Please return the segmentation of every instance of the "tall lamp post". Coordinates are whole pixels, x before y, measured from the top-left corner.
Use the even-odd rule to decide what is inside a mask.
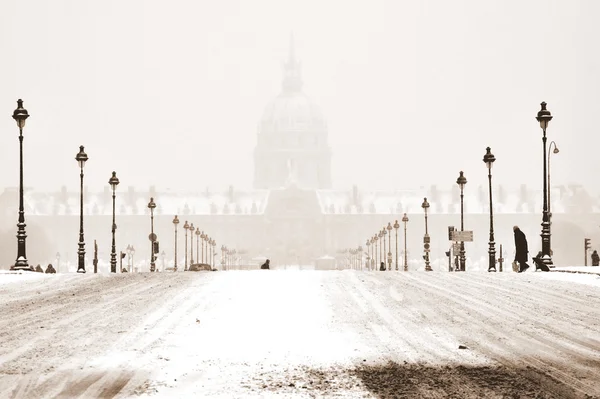
[[[116,188],[119,183],[119,181],[114,170],[111,177],[108,182],[112,189],[112,234],[111,257],[111,262],[110,260],[111,268],[111,273],[116,273],[116,266],[117,262],[116,255],[115,234],[117,226],[115,220],[115,210]]]
[[[84,146],[80,146],[80,150],[76,156],[76,159],[79,165],[80,169],[80,229],[79,233],[78,254],[78,266],[77,273],[85,273],[85,244],[84,240],[83,219],[83,192],[84,170],[84,166],[88,158],[87,154],[84,151]]]
[[[18,98],[17,102],[18,106],[14,111],[12,116],[15,120],[19,128],[20,156],[20,175],[19,198],[19,209],[17,240],[18,247],[17,252],[17,258],[14,265],[11,268],[11,270],[26,270],[31,271],[34,269],[29,266],[26,254],[26,236],[25,226],[26,228],[24,213],[23,162],[23,129],[25,125],[25,122],[29,115],[27,111],[23,106],[23,100]]]
[[[60,274],[60,254],[58,251],[56,254],[57,266],[56,270],[58,274],[59,272]]]
[[[197,229],[196,230],[196,258],[198,263],[202,263],[202,261],[200,257],[200,237],[202,233],[201,232],[199,228]]]
[[[188,252],[187,245],[188,247],[187,234],[190,226],[186,220],[183,227],[185,231],[185,240],[184,259],[184,271],[187,271],[188,269]]]
[[[357,269],[362,270],[363,268],[362,262],[363,254],[363,249],[362,245],[359,245],[357,249],[358,253],[357,263]]]
[[[374,254],[375,262],[374,269],[375,271],[379,271],[379,244],[379,239],[378,234],[373,235],[373,239],[375,243],[375,256]]]
[[[213,239],[211,239],[211,252],[210,263],[212,268],[215,268],[214,261],[215,254],[216,248],[216,241]]]
[[[379,233],[378,235],[379,239],[380,259],[380,263],[383,262],[384,264],[384,269],[385,267],[385,244],[386,246],[385,239],[385,228],[383,228]]]
[[[491,147],[486,147],[486,153],[483,158],[483,162],[487,165],[488,171],[489,191],[490,223],[489,244],[489,248],[488,252],[489,256],[488,268],[488,272],[496,272],[496,255],[494,238],[493,219],[493,210],[492,187],[492,176],[491,172],[493,164],[496,160],[495,156],[491,152]]]
[[[421,205],[424,211],[425,224],[424,247],[425,272],[426,271],[432,271],[430,264],[430,260],[429,256],[430,250],[430,237],[428,233],[428,209],[430,205],[425,197],[422,205]]]
[[[205,243],[208,238],[208,235],[203,232],[205,231],[202,231],[200,235],[201,241],[202,239],[201,250],[201,263],[205,263]],[[206,257],[208,257],[207,255]]]
[[[405,212],[402,218],[402,221],[404,225],[404,263],[403,268],[404,266],[404,271],[408,271],[407,256],[407,224],[409,220],[406,213]]]
[[[180,222],[177,215],[175,215],[173,220],[174,228],[174,238],[175,236],[174,243],[174,272],[177,272],[177,255],[178,257],[177,250],[177,229],[178,225]]]
[[[551,246],[551,233],[548,203],[548,193],[547,170],[547,149],[546,144],[547,140],[546,133],[547,126],[553,117],[550,112],[546,108],[546,102],[541,102],[541,109],[538,113],[536,118],[539,123],[543,131],[543,135],[542,139],[543,145],[543,207],[542,230],[541,236],[542,240],[542,263],[549,267],[554,267],[553,264],[550,250]]]
[[[392,271],[392,261],[391,242],[391,234],[392,226],[390,222],[388,222],[388,224],[386,228],[388,237],[388,250],[387,257],[388,267],[388,271]]]
[[[551,189],[552,191],[551,184],[550,163],[551,157],[552,159],[552,154],[556,154],[559,153],[559,149],[558,149],[556,144],[555,141],[551,141],[549,145],[548,146],[548,169],[547,173],[548,185],[548,213],[550,225],[553,224],[551,220],[553,215],[552,216],[551,205],[552,205],[551,198]],[[550,148],[554,145],[554,148],[552,152],[550,152]],[[550,247],[550,253],[552,256],[553,252],[552,249]]]
[[[366,269],[369,270],[371,270],[371,254],[370,250],[371,240],[369,239],[367,239],[365,245],[366,245],[367,253],[367,257],[366,261],[367,265]]]
[[[395,229],[395,270],[398,271],[399,271],[398,262],[398,230],[400,226],[397,219],[392,227]]]
[[[456,182],[460,188],[461,213],[461,231],[464,231],[464,186],[466,185],[467,181],[463,171],[460,171],[459,176]],[[460,241],[460,250],[459,254],[460,260],[460,270],[465,272],[465,263],[466,259],[465,256],[465,252],[464,241]]]
[[[194,262],[194,250],[193,252],[194,246],[194,234],[195,228],[193,224],[194,223],[191,223],[189,228],[190,232],[190,269]]]
[[[147,206],[150,210],[151,216],[151,232],[150,236],[151,246],[150,270],[150,272],[155,272],[155,257],[154,244],[156,240],[156,236],[154,232],[153,225],[153,218],[154,220],[153,212],[156,207],[156,203],[154,201],[153,197],[151,197],[149,202]]]

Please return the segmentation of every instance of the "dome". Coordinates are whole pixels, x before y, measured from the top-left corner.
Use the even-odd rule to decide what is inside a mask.
[[[260,124],[261,131],[275,131],[279,132],[302,131],[317,131],[326,129],[326,122],[323,116],[321,109],[314,103],[303,92],[298,91],[294,92],[283,92],[270,102],[265,109]]]

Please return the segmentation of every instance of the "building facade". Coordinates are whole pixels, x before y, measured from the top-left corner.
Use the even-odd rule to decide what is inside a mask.
[[[364,190],[357,186],[337,191],[332,188],[331,157],[326,120],[321,110],[303,91],[301,64],[296,58],[292,41],[288,58],[285,63],[281,91],[266,107],[259,124],[254,152],[254,189],[238,190],[233,187],[218,191],[167,193],[152,187],[146,190],[131,187],[119,192],[116,211],[118,252],[132,245],[135,249],[133,260],[139,270],[148,271],[151,246],[148,236],[150,228],[149,198],[153,197],[156,204],[154,226],[160,248],[157,267],[173,265],[176,228],[178,233],[178,264],[182,269],[185,248],[198,247],[197,237],[190,238],[182,227],[186,220],[217,241],[215,263],[220,264],[220,247],[224,245],[243,254],[240,263],[253,264],[268,256],[274,265],[313,265],[317,259],[326,256],[341,258],[340,250],[361,248],[364,256],[368,251],[366,240],[407,213],[407,253],[410,269],[423,269],[423,240],[425,220],[421,204],[425,196],[430,204],[428,226],[431,242],[431,257],[434,270],[447,270],[448,226],[460,227],[460,199],[457,185],[439,188]],[[79,224],[79,193],[64,189],[45,193],[26,190],[25,211],[28,233],[28,256],[32,264],[54,262],[61,271],[76,269]],[[600,202],[588,195],[582,187],[552,187],[552,222],[554,259],[557,264],[583,264],[583,238],[587,237],[600,244]],[[496,252],[503,245],[503,258],[510,264],[514,253],[512,225],[519,225],[527,235],[533,256],[540,248],[542,193],[523,186],[515,189],[494,186],[494,211]],[[106,272],[110,256],[112,213],[111,193],[108,185],[103,192],[84,192],[84,217],[87,270],[91,269],[95,240],[98,244],[101,269]],[[486,269],[489,229],[489,211],[487,187],[465,188],[465,229],[474,231],[474,242],[466,244],[467,267]],[[3,263],[12,262],[12,220],[17,218],[18,190],[6,189],[0,197],[0,205],[5,233]],[[404,224],[385,238],[388,249],[391,245],[395,264],[396,242],[401,263],[404,250]],[[179,216],[181,224],[173,225],[174,214]]]

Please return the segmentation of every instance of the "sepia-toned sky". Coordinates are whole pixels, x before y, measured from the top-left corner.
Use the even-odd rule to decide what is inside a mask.
[[[466,189],[488,182],[482,158],[489,144],[496,157],[493,182],[518,187],[522,182],[537,190],[542,188],[542,134],[535,117],[543,100],[554,116],[548,130],[549,140],[556,140],[561,152],[552,158],[552,183],[585,185],[592,193],[598,193],[600,82],[600,2],[593,0],[452,0],[421,1],[347,0],[202,0],[30,0],[1,2],[0,9],[0,187],[18,187],[18,130],[11,116],[19,97],[31,115],[25,128],[25,185],[38,190],[58,190],[63,184],[76,191],[80,180],[75,155],[82,144],[91,159],[86,166],[86,185],[92,190],[102,190],[115,169],[124,187],[188,190],[221,189],[229,185],[251,187],[257,124],[267,103],[279,93],[290,33],[295,33],[297,57],[301,59],[305,93],[322,108],[328,121],[334,188],[346,188],[355,183],[364,188],[420,188],[433,184],[450,187],[463,169],[469,182]]]

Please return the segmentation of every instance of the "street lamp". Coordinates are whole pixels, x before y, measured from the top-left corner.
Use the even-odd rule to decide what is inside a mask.
[[[25,226],[26,228],[24,213],[23,162],[23,129],[26,120],[29,116],[27,110],[23,108],[23,100],[19,99],[17,101],[18,106],[14,111],[12,116],[15,120],[19,128],[20,156],[20,177],[19,200],[19,210],[17,239],[18,249],[17,258],[14,265],[11,268],[11,270],[22,270],[33,271],[33,268],[29,266],[26,254],[26,236]]]
[[[552,156],[550,155],[559,153],[559,149],[558,149],[556,144],[555,141],[551,141],[549,145],[548,146],[548,169],[547,173],[548,185],[548,205],[549,221],[551,226],[551,223],[552,214],[551,207],[552,203],[551,200],[551,192],[552,190],[551,185],[550,162]],[[551,154],[550,149],[554,144],[554,149],[552,153]],[[550,253],[552,253],[552,251],[550,248]]]
[[[543,207],[542,230],[541,236],[542,240],[542,263],[549,267],[554,267],[553,264],[550,250],[551,246],[551,233],[549,213],[548,202],[547,162],[547,149],[546,144],[547,140],[546,133],[547,126],[553,117],[550,112],[546,108],[546,102],[541,102],[541,109],[538,113],[536,118],[539,123],[543,131],[543,135],[542,139],[543,145]]]
[[[221,250],[221,261],[222,269],[225,270],[226,270],[225,258],[225,254],[226,248],[222,243]]]
[[[464,231],[464,186],[466,185],[467,181],[462,170],[460,172],[456,182],[460,188],[461,212],[461,231]],[[465,272],[465,254],[464,241],[461,241],[460,246],[460,250],[459,254],[460,258],[460,270]]]
[[[425,224],[424,247],[425,272],[426,271],[432,271],[430,264],[429,254],[430,250],[430,237],[428,233],[428,209],[430,205],[425,197],[422,205],[421,205],[424,211]]]
[[[367,260],[366,258],[367,264],[367,270],[369,270],[372,268],[370,267],[371,261],[371,254],[370,250],[371,240],[369,239],[367,239],[365,244],[367,249]]]
[[[185,231],[185,238],[184,265],[184,271],[187,271],[188,269],[188,258],[187,254],[188,254],[187,249],[188,243],[187,238],[187,234],[190,226],[186,220],[183,227]]]
[[[205,246],[205,242],[208,238],[208,235],[203,232],[205,231],[202,231],[200,237],[202,239],[201,252],[201,256],[202,262],[200,263],[205,263],[205,252],[204,250]]]
[[[193,249],[194,245],[193,246],[194,237],[194,233],[195,229],[193,223],[191,223],[189,228],[190,232],[190,268],[194,263],[194,253]]]
[[[131,245],[131,272],[136,271],[136,269],[134,265],[134,259],[135,249],[133,245]]]
[[[378,234],[375,234],[373,237],[374,242],[375,240],[375,262],[374,269],[375,271],[379,271],[379,254],[380,256],[379,248],[380,242],[379,244],[379,239]]]
[[[110,262],[111,266],[111,273],[116,273],[116,263],[117,265],[116,255],[115,234],[117,226],[115,220],[115,208],[116,188],[119,184],[119,180],[116,175],[114,170],[111,177],[108,182],[112,189],[112,235],[111,258]]]
[[[363,253],[363,249],[362,245],[359,245],[358,249],[357,247],[358,253],[358,257],[357,261],[358,265],[358,269],[362,270],[362,263]]]
[[[78,266],[77,273],[85,273],[85,245],[84,241],[83,218],[83,192],[84,170],[84,166],[88,158],[87,154],[84,151],[84,146],[80,146],[80,150],[76,156],[75,160],[76,159],[79,165],[80,169],[80,229],[79,233],[78,254]]]
[[[392,261],[391,242],[391,233],[392,227],[391,222],[388,222],[388,224],[386,228],[387,229],[388,241],[388,254],[387,252],[388,269],[390,271],[392,271]]]
[[[379,236],[378,234],[380,245],[379,243],[380,253],[380,263],[383,262],[385,266],[385,252],[386,254],[385,247],[386,243],[385,242],[385,232],[386,234],[385,227],[381,230],[380,229]]]
[[[396,219],[394,224],[393,227],[395,230],[395,255],[396,253],[395,260],[395,267],[396,271],[399,271],[398,262],[398,230],[400,226],[397,219]]]
[[[408,271],[407,256],[407,223],[409,220],[406,213],[404,213],[402,219],[404,226],[404,271]]]
[[[155,272],[155,257],[154,244],[157,238],[155,234],[154,235],[153,224],[153,212],[156,207],[156,203],[154,201],[153,197],[151,197],[149,202],[147,206],[150,210],[151,214],[151,232],[150,237],[151,245],[150,272]]]
[[[176,214],[173,220],[174,228],[174,234],[175,238],[174,243],[174,272],[177,272],[177,228],[180,221],[179,220],[177,215]]]
[[[195,233],[196,235],[196,255],[197,261],[198,263],[202,263],[202,258],[201,260],[199,252],[200,246],[200,240],[201,232],[199,228],[198,228]]]
[[[492,188],[492,177],[491,172],[493,164],[496,159],[494,155],[491,152],[491,147],[486,147],[486,153],[483,158],[483,162],[487,165],[488,171],[489,190],[490,222],[489,245],[488,255],[489,254],[488,272],[496,272],[496,258],[493,223],[493,211]]]
[[[213,239],[211,239],[211,256],[210,261],[211,267],[215,268],[214,261],[215,254],[216,248],[216,241]]]
[[[56,269],[59,274],[60,272],[60,257],[61,257],[59,252],[57,252],[56,255],[57,263],[57,267]]]

